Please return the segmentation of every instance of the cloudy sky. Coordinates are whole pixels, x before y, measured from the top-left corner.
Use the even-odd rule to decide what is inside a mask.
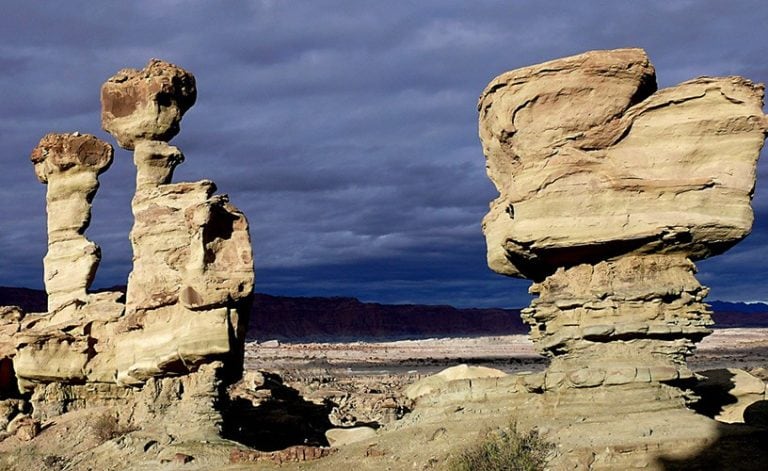
[[[99,86],[121,67],[141,67],[156,56],[179,65],[196,74],[199,93],[197,104],[185,116],[180,134],[172,143],[183,150],[188,160],[177,169],[176,180],[213,179],[250,218],[259,292],[290,295],[352,295],[367,301],[516,307],[528,304],[527,281],[505,278],[487,269],[480,222],[496,192],[487,178],[477,133],[476,100],[487,83],[503,71],[593,49],[644,47],[652,59],[662,88],[699,75],[741,75],[759,82],[768,82],[768,1],[606,1],[453,1],[445,0],[395,1],[245,1],[161,0],[56,2],[4,0],[0,8],[0,222],[0,285],[42,287],[42,260],[45,250],[45,187],[36,181],[27,155],[46,132],[89,132],[115,144],[100,128]],[[763,156],[754,204],[757,216],[752,236],[726,254],[699,264],[701,281],[712,288],[710,300],[768,300],[768,157]],[[102,178],[88,237],[102,246],[103,256],[95,287],[126,283],[131,257],[128,239],[134,170],[129,152],[117,150],[115,164]]]

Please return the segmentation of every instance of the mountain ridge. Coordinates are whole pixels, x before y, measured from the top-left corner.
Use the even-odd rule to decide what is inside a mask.
[[[250,340],[264,341],[269,340],[314,342],[333,341],[339,342],[396,340],[438,337],[464,337],[527,334],[530,328],[521,321],[519,309],[493,308],[457,308],[449,305],[385,304],[361,301],[357,298],[345,296],[327,297],[293,297],[254,293],[253,307],[248,334]],[[768,304],[715,301],[710,302],[714,312],[715,328],[752,327],[768,327]],[[43,290],[13,287],[0,287],[0,305],[18,305],[28,312],[46,312],[46,298]],[[112,287],[119,291],[125,287]]]

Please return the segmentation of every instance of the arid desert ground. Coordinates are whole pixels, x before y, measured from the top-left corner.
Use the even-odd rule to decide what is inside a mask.
[[[510,335],[468,338],[442,338],[385,342],[323,343],[281,343],[276,341],[254,342],[246,344],[246,369],[282,370],[323,368],[359,376],[388,374],[412,376],[428,375],[450,366],[463,363],[493,367],[511,373],[523,371],[540,371],[546,366],[546,359],[536,353],[532,343],[526,335]],[[746,369],[768,367],[768,328],[729,328],[716,330],[699,344],[696,354],[688,360],[693,371],[728,367]]]

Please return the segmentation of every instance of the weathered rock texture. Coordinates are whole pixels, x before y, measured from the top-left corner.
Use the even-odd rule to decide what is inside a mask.
[[[152,59],[143,70],[123,69],[106,81],[101,90],[102,108],[102,122],[104,129],[115,137],[121,147],[133,150],[137,140],[150,141],[168,141],[179,133],[181,117],[196,101],[196,83],[193,75],[179,67],[157,59]]]
[[[47,184],[47,196],[48,252],[44,259],[44,276],[48,299],[48,310],[52,311],[66,303],[78,300],[85,302],[86,292],[94,278],[100,259],[100,249],[96,244],[85,238],[84,233],[90,223],[91,213],[91,202],[99,186],[98,176],[110,167],[114,152],[110,145],[91,135],[53,133],[44,136],[31,155],[36,175],[41,183]]]
[[[768,125],[762,111],[763,87],[740,77],[694,79],[672,88],[656,91],[655,70],[641,49],[590,52],[508,72],[491,81],[479,100],[480,130],[489,176],[500,193],[484,220],[489,266],[500,274],[534,279],[531,293],[540,295],[522,314],[540,351],[553,358],[546,388],[581,387],[632,382],[668,381],[692,376],[683,363],[696,341],[709,333],[710,311],[702,301],[708,291],[695,280],[693,260],[721,253],[750,233],[753,217],[750,203],[755,183],[756,163]]]
[[[616,462],[606,450],[601,459],[609,466],[628,467],[649,462],[645,454],[673,450],[695,428],[691,443],[713,441],[715,426],[684,408],[693,397],[688,388],[696,380],[684,361],[699,340],[710,333],[711,314],[703,300],[708,291],[696,281],[693,261],[719,254],[743,239],[751,230],[753,216],[750,204],[755,184],[757,159],[768,128],[768,121],[762,112],[763,86],[738,77],[714,78],[702,77],[657,92],[654,68],[641,49],[590,52],[504,73],[490,83],[479,99],[479,127],[489,176],[500,193],[483,222],[490,268],[501,274],[535,280],[529,292],[539,296],[522,313],[538,350],[552,360],[540,383],[542,415],[579,422],[585,416],[592,425],[568,425],[575,437],[607,435],[593,449],[623,449]],[[637,424],[648,424],[656,435],[644,440],[633,433]],[[656,432],[672,416],[676,425],[662,439]],[[632,424],[615,425],[618,411],[632,415]]]
[[[130,236],[134,254],[134,267],[129,277],[125,313],[139,327],[126,333],[117,345],[118,381],[127,384],[137,384],[168,371],[186,370],[217,356],[235,355],[235,359],[228,364],[241,366],[248,305],[253,286],[253,260],[246,217],[230,203],[225,195],[213,195],[216,188],[212,181],[170,184],[173,170],[183,159],[182,153],[166,142],[178,133],[181,117],[196,99],[195,78],[183,69],[159,60],[151,60],[143,70],[124,69],[107,81],[101,91],[103,127],[115,137],[121,146],[134,150],[134,162],[137,167],[137,189],[131,205],[135,220]]]
[[[99,261],[99,247],[82,235],[90,222],[91,202],[98,187],[98,176],[112,163],[113,147],[89,134],[50,134],[44,137],[30,156],[39,180],[48,185],[47,198],[49,246],[45,261],[45,282],[48,299],[48,313],[26,313],[14,307],[0,308],[0,355],[0,399],[13,398],[21,392],[31,393],[31,420],[45,420],[70,410],[91,407],[124,407],[122,422],[147,424],[155,416],[157,425],[171,435],[193,439],[210,438],[218,433],[222,421],[216,404],[225,385],[239,378],[253,282],[253,260],[246,217],[222,195],[215,195],[213,182],[170,183],[174,167],[184,159],[180,151],[165,142],[178,133],[182,114],[195,102],[195,77],[178,67],[153,59],[143,71],[122,70],[102,87],[103,125],[124,147],[134,149],[138,183],[132,206],[136,222],[130,235],[135,261],[126,292],[87,293]],[[22,407],[7,409],[16,414]],[[190,416],[196,424],[186,423]]]

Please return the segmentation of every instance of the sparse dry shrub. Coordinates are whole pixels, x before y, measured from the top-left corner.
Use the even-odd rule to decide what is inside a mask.
[[[60,456],[54,455],[50,455],[44,457],[42,461],[47,471],[57,471],[61,470],[65,468],[67,463],[66,459]]]
[[[509,427],[495,430],[489,432],[479,440],[448,461],[448,470],[453,471],[534,471],[544,469],[549,454],[555,446],[541,437],[535,428],[524,433],[518,430],[514,421]]]
[[[111,413],[107,412],[97,417],[91,425],[92,429],[99,440],[105,442],[126,434],[136,429],[121,426],[117,416]]]

